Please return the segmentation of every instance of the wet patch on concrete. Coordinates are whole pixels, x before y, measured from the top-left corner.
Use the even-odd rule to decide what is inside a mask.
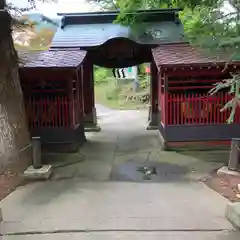
[[[138,161],[134,160],[129,160],[122,164],[113,166],[110,178],[113,181],[122,181],[145,182],[162,182],[181,181],[186,180],[185,177],[189,172],[189,169],[186,167],[168,163],[160,162],[151,162],[144,164]]]

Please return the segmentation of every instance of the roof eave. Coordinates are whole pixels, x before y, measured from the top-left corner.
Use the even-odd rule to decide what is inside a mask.
[[[61,12],[56,14],[59,16],[87,16],[104,15],[102,16],[109,15],[117,15],[121,12],[119,11],[98,11],[96,12],[81,12],[65,13]],[[152,13],[167,13],[178,12],[183,11],[183,8],[167,8],[165,9],[159,9],[147,10],[149,9],[143,10],[139,10],[133,13],[134,12],[125,13],[128,14],[134,14],[147,12]]]
[[[227,62],[225,61],[218,61],[216,62],[211,62],[199,63],[179,64],[158,64],[156,65],[160,68],[176,68],[193,67],[220,67],[225,66]],[[228,62],[228,66],[237,65],[235,66],[240,66],[240,61],[234,61],[229,63]],[[210,65],[212,66],[209,66]]]

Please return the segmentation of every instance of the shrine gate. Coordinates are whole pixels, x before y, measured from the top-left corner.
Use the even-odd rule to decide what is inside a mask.
[[[226,120],[229,115],[229,110],[221,114],[220,109],[231,98],[225,90],[214,96],[208,97],[208,92],[212,84],[229,77],[230,72],[238,70],[240,66],[239,62],[229,63],[228,68],[224,68],[226,60],[205,56],[183,40],[183,27],[178,14],[181,9],[160,9],[139,11],[129,14],[141,19],[141,24],[131,27],[113,23],[120,12],[64,13],[59,14],[62,18],[61,24],[54,37],[49,51],[39,54],[34,66],[29,55],[28,63],[20,67],[20,75],[28,113],[30,128],[33,135],[40,135],[47,142],[55,142],[59,143],[83,141],[85,137],[83,129],[87,127],[96,128],[97,122],[94,95],[93,65],[109,68],[122,68],[134,66],[144,63],[150,63],[150,71],[151,75],[150,88],[149,129],[158,129],[164,146],[172,142],[210,141],[217,140],[228,140],[239,135],[240,114],[237,113],[233,124],[227,124]],[[46,56],[52,56],[53,61],[47,61]],[[38,118],[39,112],[42,117]]]

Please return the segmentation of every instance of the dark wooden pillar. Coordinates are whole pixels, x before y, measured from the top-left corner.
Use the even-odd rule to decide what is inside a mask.
[[[83,103],[84,119],[85,131],[97,131],[101,130],[97,126],[97,120],[95,104],[94,87],[94,78],[93,65],[90,60],[86,60],[83,66],[83,77],[82,82],[83,80],[83,89],[82,87],[83,93]]]
[[[151,70],[150,89],[150,97],[149,116],[149,123],[147,129],[149,130],[154,129],[158,129],[159,122],[159,118],[158,101],[158,70],[156,65],[154,61],[151,64]]]

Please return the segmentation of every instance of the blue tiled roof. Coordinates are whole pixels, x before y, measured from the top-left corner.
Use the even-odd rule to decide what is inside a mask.
[[[103,13],[100,16],[95,13],[91,13],[83,15],[66,15],[62,22],[62,26],[57,31],[52,42],[51,48],[72,48],[74,47],[79,48],[99,46],[112,39],[119,38],[125,38],[140,44],[157,44],[175,42],[181,42],[183,35],[183,27],[181,23],[178,19],[175,19],[175,12],[171,12],[164,15],[164,17],[161,12],[159,13],[155,13],[154,18],[149,18],[152,22],[145,21],[143,24],[135,29],[118,24],[113,24],[112,22],[117,15],[116,13]],[[96,20],[92,19],[96,17]]]

